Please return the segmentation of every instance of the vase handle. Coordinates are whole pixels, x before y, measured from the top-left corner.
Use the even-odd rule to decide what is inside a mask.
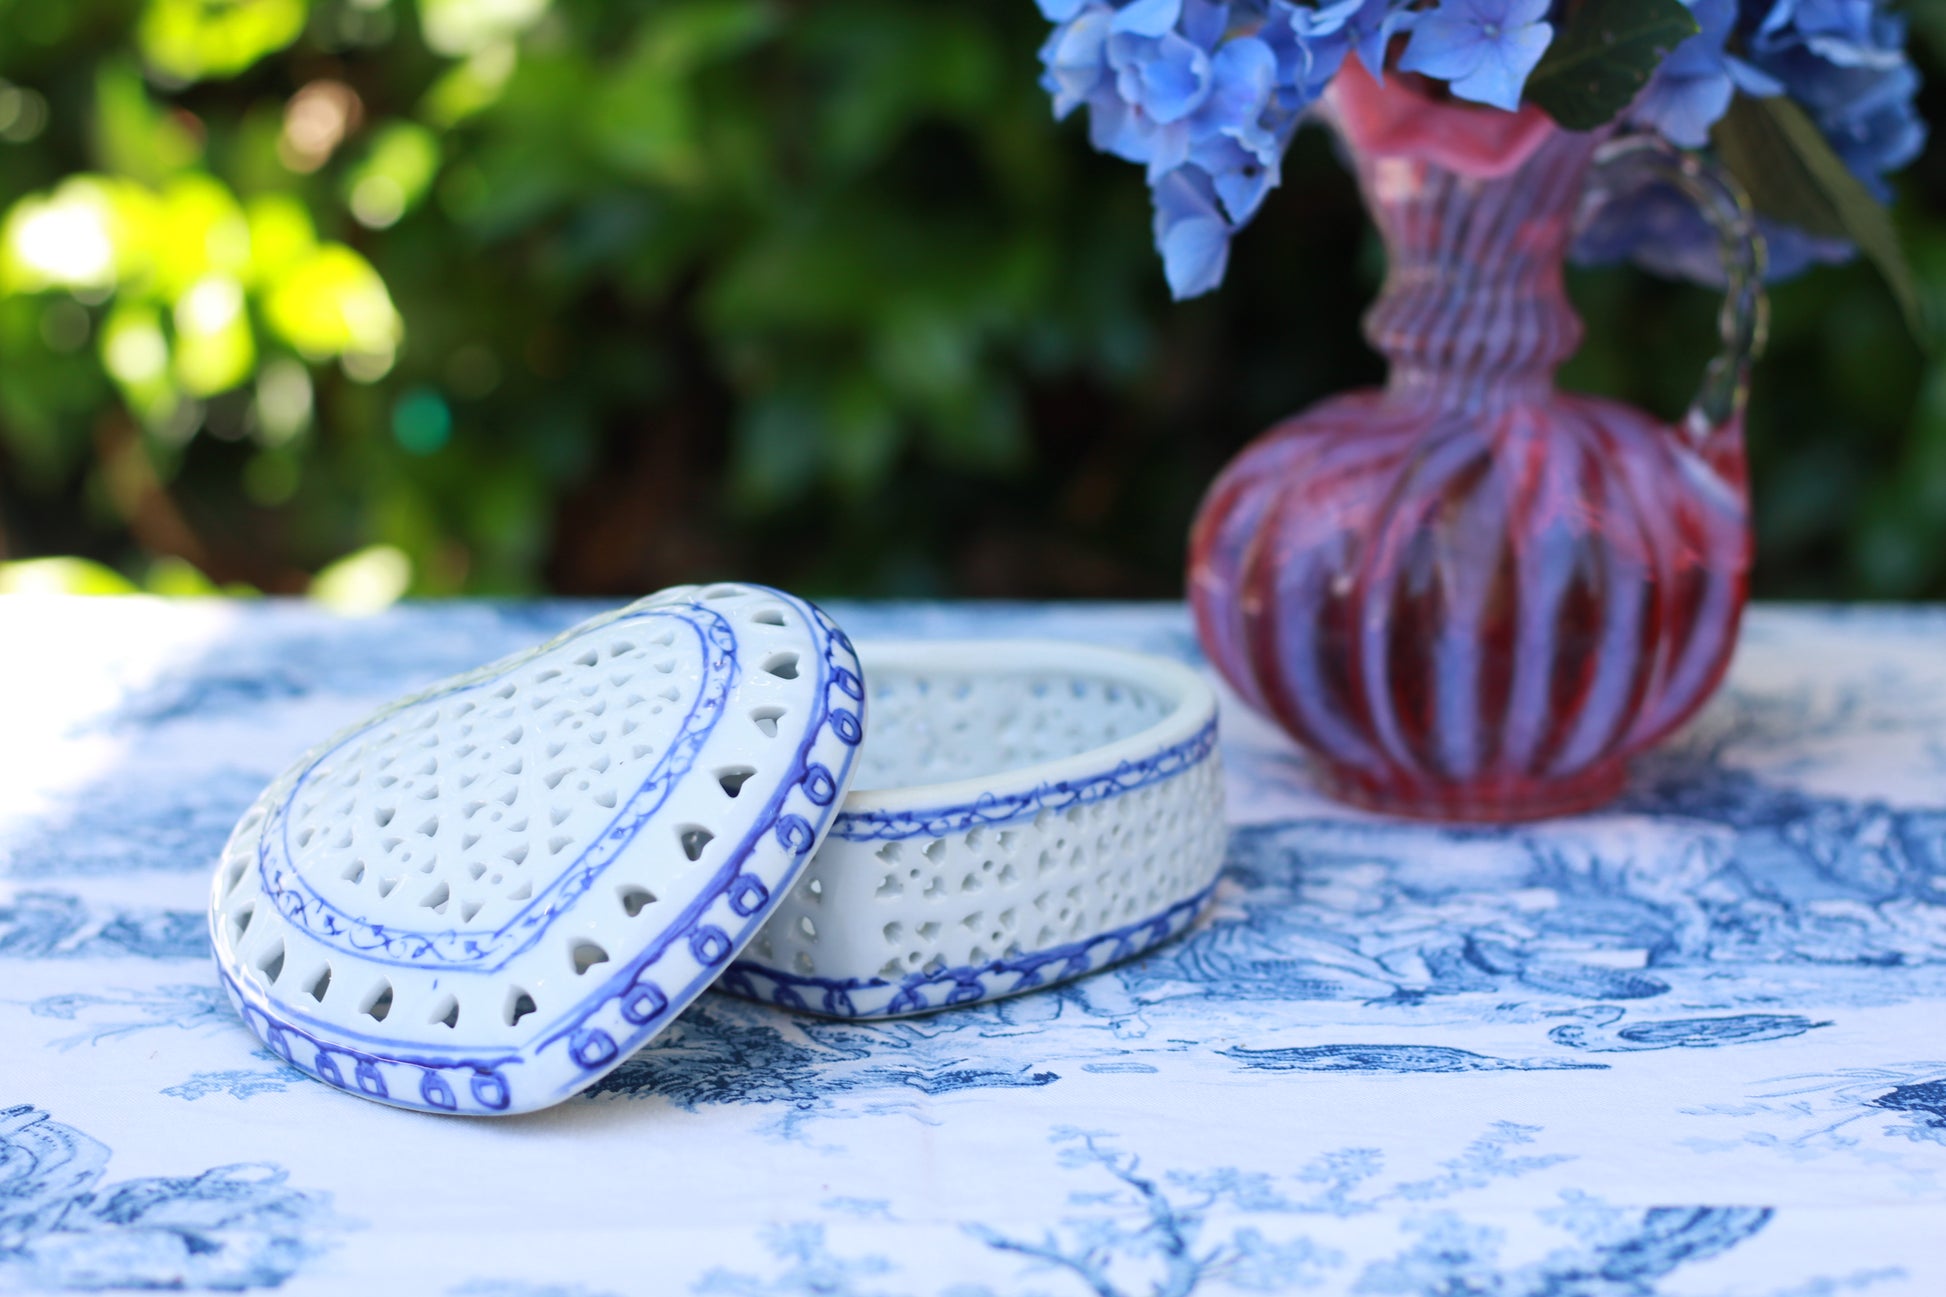
[[[1764,288],[1769,256],[1750,201],[1739,182],[1722,167],[1699,154],[1678,148],[1657,134],[1641,133],[1620,136],[1603,145],[1596,157],[1597,176],[1618,171],[1638,171],[1675,188],[1694,203],[1717,236],[1727,294],[1717,322],[1722,349],[1707,367],[1701,391],[1678,429],[1698,447],[1731,424],[1740,427],[1748,398],[1751,369],[1768,342],[1769,302]],[[1590,189],[1590,201],[1599,205],[1613,188],[1598,180]]]

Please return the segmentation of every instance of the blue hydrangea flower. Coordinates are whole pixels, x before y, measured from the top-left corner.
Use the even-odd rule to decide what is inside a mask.
[[[1273,50],[1280,103],[1295,110],[1314,103],[1342,65],[1351,48],[1353,36],[1347,25],[1364,0],[1342,0],[1321,8],[1296,5],[1286,0],[1272,0],[1257,36]]]
[[[1453,95],[1511,111],[1518,108],[1526,81],[1551,44],[1555,28],[1547,21],[1551,0],[1442,0],[1438,8],[1418,20],[1399,67],[1449,82]]]
[[[1351,45],[1368,71],[1382,83],[1384,79],[1387,53],[1393,39],[1412,30],[1418,19],[1418,12],[1404,7],[1400,0],[1362,0],[1347,18],[1345,26]]]
[[[1903,22],[1883,12],[1883,6],[1875,0],[1776,0],[1769,15],[1757,30],[1753,42],[1758,48],[1772,48],[1798,41],[1823,60],[1840,67],[1892,69],[1905,62]],[[1885,39],[1896,31],[1897,40]]]
[[[1199,168],[1183,167],[1166,175],[1155,187],[1154,235],[1173,297],[1180,300],[1210,292],[1222,282],[1227,266],[1232,227],[1222,212],[1212,180]]]
[[[1701,31],[1672,51],[1631,113],[1632,122],[1661,132],[1670,141],[1688,149],[1707,146],[1710,129],[1724,116],[1738,91],[1764,97],[1782,93],[1782,85],[1727,52],[1727,44],[1738,18],[1738,0],[1684,0],[1698,21]]]
[[[1746,94],[1786,94],[1809,113],[1848,167],[1884,202],[1892,197],[1887,175],[1909,163],[1924,147],[1927,132],[1915,109],[1919,78],[1905,51],[1906,27],[1884,0],[1741,0],[1725,38],[1739,37],[1746,56],[1742,60],[1724,59],[1726,74]],[[1618,196],[1595,215],[1577,242],[1576,259],[1596,263],[1631,259],[1658,273],[1713,283],[1721,280],[1714,237],[1690,203],[1664,186],[1649,184]],[[1683,87],[1664,87],[1664,76],[1707,75],[1708,60],[1677,51],[1634,112],[1635,120],[1663,131],[1680,144],[1700,144],[1729,102],[1698,94],[1682,105]],[[1849,245],[1765,220],[1761,222],[1769,247],[1772,279],[1789,278],[1817,264],[1845,261],[1856,253]],[[1706,31],[1690,43],[1715,36],[1711,0],[1701,0],[1693,6]]]
[[[1920,80],[1905,51],[1906,25],[1885,0],[1782,0],[1750,42],[1752,62],[1812,116],[1849,167],[1884,201],[1892,194],[1883,176],[1909,163],[1924,147],[1927,132],[1914,107]],[[1793,21],[1781,23],[1777,15],[1788,12]]]
[[[1041,55],[1045,71],[1041,82],[1054,101],[1057,119],[1063,119],[1094,96],[1107,75],[1106,46],[1113,14],[1104,5],[1083,5],[1080,0],[1068,0],[1073,10],[1043,45]],[[1063,0],[1043,0],[1044,8]]]
[[[1099,150],[1144,165],[1156,196],[1158,245],[1169,281],[1179,297],[1207,291],[1220,281],[1231,233],[1254,215],[1278,180],[1281,160],[1303,110],[1316,93],[1294,97],[1280,73],[1304,55],[1293,29],[1274,8],[1294,9],[1286,0],[1042,0],[1042,7],[1058,24],[1042,51],[1045,84],[1060,116],[1086,105],[1092,142]],[[1289,36],[1287,51],[1273,50],[1271,32]]]
[[[1222,281],[1232,235],[1254,217],[1279,181],[1282,159],[1299,124],[1353,53],[1381,80],[1394,41],[1405,40],[1398,66],[1447,83],[1454,96],[1509,110],[1518,108],[1527,81],[1554,38],[1561,0],[1036,0],[1054,29],[1042,49],[1043,79],[1058,117],[1086,107],[1092,144],[1144,167],[1155,197],[1155,237],[1170,287],[1179,298],[1209,291]],[[1672,53],[1626,119],[1686,147],[1702,147],[1736,95],[1789,95],[1813,117],[1850,168],[1882,198],[1890,196],[1886,176],[1920,152],[1926,132],[1913,107],[1919,80],[1905,52],[1905,26],[1888,0],[1686,0],[1702,30]],[[1715,241],[1687,201],[1647,181],[1595,214],[1576,251],[1586,260],[1634,259],[1664,273],[1713,278]],[[1772,227],[1772,270],[1779,275],[1850,254],[1844,245]]]

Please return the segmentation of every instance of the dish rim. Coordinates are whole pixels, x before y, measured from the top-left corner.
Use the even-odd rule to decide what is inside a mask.
[[[1158,720],[1133,734],[1071,755],[948,781],[849,791],[841,804],[840,817],[957,809],[999,796],[1021,793],[1097,775],[1153,758],[1156,754],[1191,742],[1214,722],[1217,710],[1216,691],[1197,669],[1170,658],[1100,645],[1041,639],[916,640],[860,641],[854,646],[863,667],[866,689],[865,745],[868,751],[872,736],[871,695],[874,672],[887,669],[948,670],[973,676],[1016,677],[1045,672],[1067,676],[1081,675],[1146,690],[1162,697],[1168,709]]]

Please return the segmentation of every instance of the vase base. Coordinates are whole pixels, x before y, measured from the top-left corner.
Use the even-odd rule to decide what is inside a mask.
[[[1367,773],[1318,762],[1316,767],[1323,790],[1337,801],[1374,813],[1418,820],[1475,823],[1511,823],[1567,817],[1595,810],[1615,800],[1625,790],[1628,774],[1626,763],[1618,760],[1592,767],[1574,776],[1552,779],[1513,779],[1467,783],[1416,784],[1376,779]]]

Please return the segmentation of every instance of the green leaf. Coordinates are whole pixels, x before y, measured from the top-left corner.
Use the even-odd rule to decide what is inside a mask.
[[[1798,152],[1772,108],[1773,101],[1739,96],[1713,131],[1712,140],[1723,163],[1743,186],[1758,212],[1819,238],[1836,239],[1848,237],[1843,217]]]
[[[1878,268],[1897,300],[1915,340],[1929,347],[1930,332],[1913,273],[1890,215],[1835,151],[1814,121],[1789,98],[1739,98],[1713,132],[1714,143],[1724,163],[1743,185],[1759,213],[1820,238],[1844,239],[1856,245]]]
[[[1617,118],[1634,100],[1667,55],[1701,28],[1681,0],[1587,0],[1561,26],[1551,47],[1527,83],[1525,95],[1568,130],[1595,130]]]

